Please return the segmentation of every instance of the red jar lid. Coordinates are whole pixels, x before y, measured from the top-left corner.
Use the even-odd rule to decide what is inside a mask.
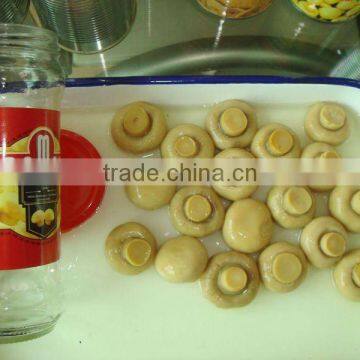
[[[63,233],[69,231],[78,226],[90,218],[94,214],[101,204],[105,191],[105,185],[87,186],[61,186],[61,230]],[[101,159],[100,155],[96,148],[86,139],[78,134],[71,131],[62,129],[60,134],[61,158],[69,158],[74,159],[78,158]]]

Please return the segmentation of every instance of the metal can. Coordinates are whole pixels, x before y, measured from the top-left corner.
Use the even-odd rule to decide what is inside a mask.
[[[0,0],[0,22],[5,23],[22,23],[27,15],[29,6],[29,0]]]
[[[129,31],[135,18],[137,5],[136,0],[121,0],[119,1],[109,0],[32,0],[40,25],[57,33],[60,45],[65,49],[69,51],[81,53],[96,53],[111,48],[123,39]]]

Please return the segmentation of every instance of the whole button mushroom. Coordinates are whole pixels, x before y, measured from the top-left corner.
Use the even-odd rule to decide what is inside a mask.
[[[250,199],[243,199],[235,202],[231,205],[226,214],[223,229],[223,235],[225,243],[232,249],[246,253],[253,253],[259,251],[269,244],[273,233],[274,227],[270,212],[266,205],[258,200]]]
[[[305,121],[305,130],[307,134],[313,141],[326,143],[335,146],[339,145],[345,141],[349,137],[350,133],[349,120],[348,122],[346,111],[338,104],[321,102],[311,106]]]
[[[267,247],[259,256],[259,268],[261,277],[265,287],[271,291],[285,293],[295,290],[304,280],[306,275],[308,266],[306,258],[302,250],[298,247],[286,242],[277,242]]]
[[[255,112],[253,108],[244,102],[237,100],[229,100],[217,104],[210,112],[206,120],[206,127],[213,139],[217,148],[222,149],[235,148],[233,147],[242,148],[249,146],[257,130],[257,126]]]
[[[203,237],[211,234],[220,229],[223,225],[225,213],[224,207],[219,197],[210,187],[204,186],[188,186],[180,189],[173,198],[170,204],[170,217],[176,230],[185,235],[197,237]]]
[[[155,257],[157,246],[155,238],[146,227],[137,223],[131,222],[129,223],[123,224],[113,229],[106,239],[105,250],[106,257],[111,266],[118,272],[128,275],[136,275],[147,269],[152,263]]]
[[[292,130],[285,126],[277,123],[271,123],[260,128],[256,134],[251,145],[251,152],[256,156],[260,158],[299,158],[301,153],[300,141],[297,135]]]
[[[128,105],[119,110],[116,114],[112,122],[111,129],[111,133],[114,140],[118,147],[122,150],[136,154],[145,153],[158,147],[161,143],[166,135],[167,131],[166,119],[161,109],[151,104],[143,102],[137,102]]]
[[[345,254],[347,242],[347,234],[346,230],[340,222],[333,218],[328,216],[323,216],[313,220],[306,226],[302,232],[300,240],[301,247],[305,253],[310,263],[317,268],[327,268],[331,267],[339,261],[343,256]]]
[[[298,186],[275,186],[269,192],[267,200],[267,204],[275,221],[284,228],[293,229],[303,228],[305,226],[314,218],[316,209],[316,201],[314,196],[310,190],[306,187]]]
[[[213,186],[214,190],[222,197],[229,200],[234,201],[242,199],[249,197],[257,190],[258,186],[256,185],[238,185],[240,186],[232,185],[228,185],[220,183],[214,183]],[[249,152],[245,150],[236,148],[232,148],[224,150],[215,156],[215,167],[218,161],[220,165],[223,160],[233,159],[235,161],[238,159],[255,159],[255,157]],[[219,168],[223,168],[227,164],[222,164]]]
[[[338,220],[351,232],[356,233],[360,233],[360,186],[338,186],[330,193],[329,204],[329,208],[332,215]]]
[[[336,266],[334,272],[334,281],[338,289],[343,296],[350,300],[355,301],[360,301],[360,248],[351,252],[344,257]]]
[[[207,250],[201,242],[196,238],[185,236],[181,236],[169,240],[161,247],[155,261],[155,266],[158,273],[167,281],[175,283],[192,282],[198,279],[205,269],[207,264],[208,258]]]
[[[305,147],[301,156],[301,158],[308,159],[319,159],[319,166],[322,166],[321,160],[324,160],[324,165],[328,165],[326,163],[327,160],[333,160],[340,159],[340,154],[330,145],[325,143],[317,143],[313,143]],[[335,187],[332,185],[321,185],[313,184],[308,187],[314,191],[323,192],[332,190]],[[330,167],[333,167],[334,163],[329,163]]]
[[[161,148],[162,157],[167,158],[181,158],[185,159],[198,158],[213,158],[215,149],[212,139],[206,131],[198,126],[191,124],[182,124],[170,130],[162,143]]]
[[[125,189],[127,196],[132,203],[138,207],[145,210],[153,210],[158,209],[170,203],[176,191],[176,185],[126,185]]]
[[[206,270],[203,274],[200,279],[201,286],[204,297],[209,300],[217,306],[221,308],[226,308],[241,307],[246,305],[253,301],[259,289],[260,281],[258,269],[254,260],[250,256],[234,251],[217,254],[212,257]]]

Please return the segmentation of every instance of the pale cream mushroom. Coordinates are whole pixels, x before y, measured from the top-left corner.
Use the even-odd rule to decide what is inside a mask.
[[[313,143],[305,147],[301,156],[301,158],[306,159],[317,159],[319,163],[316,163],[320,166],[324,165],[327,168],[333,168],[335,164],[330,161],[341,159],[339,154],[330,144],[323,143],[317,142],[319,143]],[[311,184],[313,185],[309,185],[309,188],[315,191],[322,192],[329,191],[333,189],[334,185]],[[326,178],[329,179],[329,176],[325,174]],[[329,164],[326,163],[328,160]],[[323,163],[321,162],[323,159]]]
[[[241,307],[246,305],[253,301],[259,289],[260,281],[259,272],[255,261],[250,256],[233,251],[218,254],[212,257],[205,272],[203,274],[200,279],[201,286],[204,297],[209,300],[217,306],[221,308],[226,308]]]
[[[267,200],[267,204],[275,221],[283,228],[294,229],[302,228],[305,226],[314,218],[316,209],[316,201],[314,196],[308,187],[298,186],[275,186],[269,192]]]
[[[256,157],[263,158],[299,158],[301,153],[301,147],[299,138],[291,129],[283,125],[276,123],[271,123],[260,128],[253,139],[251,146],[251,151]]]
[[[176,185],[167,185],[126,185],[125,190],[127,196],[132,203],[138,207],[145,210],[153,210],[158,209],[170,203],[176,191]]]
[[[208,258],[207,250],[201,242],[201,241],[196,238],[187,236],[178,236],[180,237],[173,238],[167,241],[160,249],[155,260],[155,267],[158,273],[167,281],[175,283],[192,282],[198,279],[205,269],[207,264]]]
[[[170,218],[176,230],[185,235],[197,237],[203,237],[211,234],[220,229],[223,225],[225,213],[224,206],[216,193],[210,187],[204,186],[187,186],[180,189],[175,195],[170,204]]]
[[[277,242],[267,247],[259,256],[259,269],[262,280],[266,288],[272,291],[284,293],[295,290],[305,279],[307,272],[308,264],[305,256],[301,248],[286,242]]]
[[[111,133],[114,140],[118,147],[122,150],[136,154],[144,153],[156,149],[160,145],[167,133],[167,126],[165,116],[161,109],[151,104],[143,102],[137,102],[128,105],[117,111],[111,125]]]
[[[327,143],[334,146],[340,145],[342,143],[350,136],[350,128],[349,123],[345,109],[338,104],[325,102],[321,102],[311,106],[305,121],[305,130],[308,136],[314,141]]]
[[[257,130],[257,127],[255,111],[250,105],[238,100],[229,100],[218,104],[213,108],[207,117],[206,122],[206,127],[214,141],[217,148],[221,149],[236,148],[244,148],[249,146]]]
[[[334,279],[336,286],[342,295],[348,299],[354,301],[360,301],[360,249],[356,249],[358,250],[354,250],[348,254],[339,262],[335,268],[334,273]]]
[[[223,229],[223,235],[225,243],[232,249],[246,253],[253,253],[259,251],[269,244],[273,233],[274,227],[270,212],[266,205],[258,200],[250,199],[243,199],[235,202],[231,205],[226,214]]]
[[[341,259],[345,253],[347,244],[347,232],[343,225],[334,218],[327,216],[323,216],[313,220],[303,229],[300,240],[301,247],[305,253],[310,263],[317,268],[327,268],[331,267]]]
[[[137,223],[131,222],[129,223],[123,224],[113,229],[106,239],[105,252],[107,259],[111,266],[118,272],[129,275],[135,275],[140,273],[147,269],[152,263],[155,257],[157,248],[156,240],[149,230],[144,226]]]
[[[356,233],[360,233],[360,186],[338,186],[330,193],[329,204],[329,208],[332,215],[338,220],[351,232]]]
[[[242,199],[249,197],[257,190],[258,186],[256,185],[227,185],[221,182],[214,182],[212,186],[217,193],[224,198],[230,200],[234,201]],[[234,161],[244,159],[255,159],[255,157],[249,152],[245,150],[236,148],[232,148],[224,150],[215,156],[215,166],[222,168],[227,168],[227,164],[226,161],[233,159]],[[225,160],[225,163],[221,161]]]
[[[182,124],[170,130],[162,143],[161,148],[162,158],[180,158],[184,159],[201,158],[213,158],[215,149],[214,144],[209,134],[205,130],[198,126],[191,124]]]

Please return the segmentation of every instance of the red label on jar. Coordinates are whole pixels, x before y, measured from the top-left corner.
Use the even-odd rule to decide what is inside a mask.
[[[60,222],[59,203],[59,187],[56,181],[57,174],[44,172],[38,173],[27,170],[27,172],[15,173],[0,173],[0,270],[20,269],[40,266],[55,262],[59,259],[59,226]],[[60,153],[59,135],[60,129],[60,115],[58,111],[40,109],[0,107],[0,162],[7,158],[15,158],[49,159],[59,157]]]

